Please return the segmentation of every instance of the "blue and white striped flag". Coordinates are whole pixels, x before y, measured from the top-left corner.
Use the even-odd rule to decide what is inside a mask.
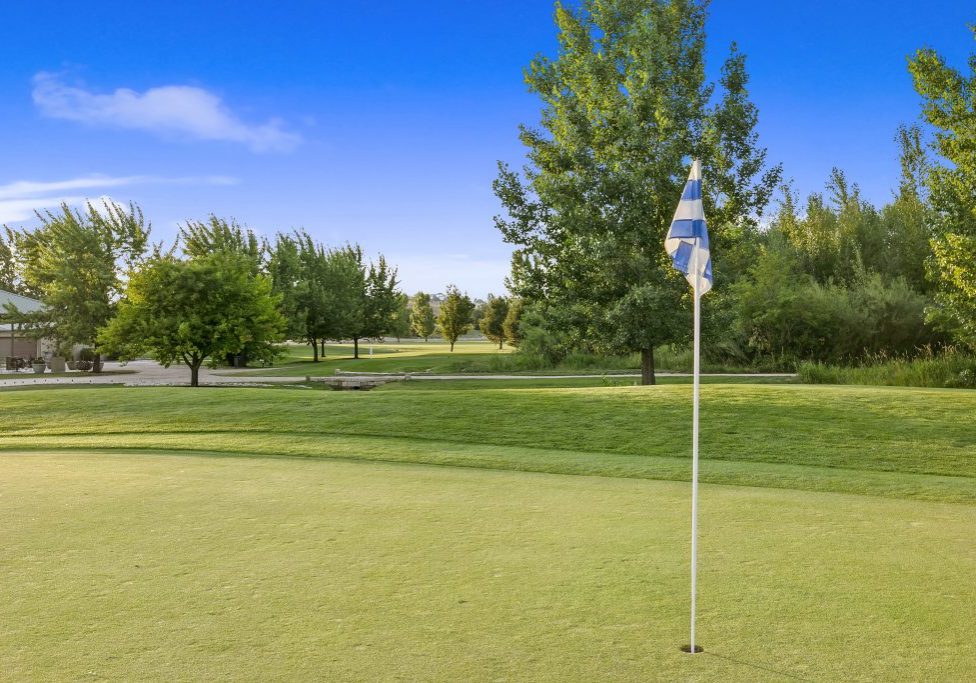
[[[702,184],[699,160],[693,160],[690,174],[665,241],[665,249],[672,258],[674,267],[684,273],[689,282],[699,296],[709,291],[713,282],[707,227],[702,204]]]

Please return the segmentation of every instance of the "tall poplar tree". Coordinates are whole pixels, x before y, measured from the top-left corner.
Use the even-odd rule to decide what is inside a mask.
[[[419,290],[414,296],[410,314],[411,328],[412,332],[418,337],[422,337],[426,343],[436,329],[436,322],[431,303],[431,295]]]
[[[549,325],[558,325],[578,346],[613,352],[641,352],[643,383],[654,383],[653,347],[682,339],[690,328],[690,307],[685,279],[671,268],[662,245],[692,157],[702,158],[717,288],[724,277],[745,271],[760,215],[780,177],[779,167],[766,170],[765,151],[757,146],[755,106],[748,100],[745,59],[734,47],[722,70],[722,94],[716,98],[704,75],[706,2],[691,0],[584,0],[577,11],[556,4],[559,50],[555,58],[537,57],[525,72],[526,83],[544,104],[539,127],[521,126],[520,139],[527,149],[528,162],[521,174],[502,164],[493,186],[507,213],[495,220],[506,241],[515,245],[511,282],[514,295],[545,304]]]
[[[932,242],[934,257],[932,279],[937,283],[936,306],[931,312],[931,317],[954,335],[958,341],[976,350],[976,54],[970,55],[968,75],[952,67],[931,48],[918,51],[909,64],[915,87],[923,99],[923,116],[935,131],[934,150],[939,158],[929,169],[928,184],[931,202],[935,212],[936,234]],[[971,30],[976,38],[976,25]]]

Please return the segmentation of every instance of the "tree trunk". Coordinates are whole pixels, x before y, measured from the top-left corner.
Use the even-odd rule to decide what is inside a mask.
[[[503,340],[499,340],[499,343],[498,350],[503,350],[503,345],[504,341]]]
[[[101,356],[99,352],[95,351],[93,360],[92,371],[93,373],[97,373],[101,372],[102,367],[101,360]]]
[[[323,339],[321,340],[320,341],[320,353],[321,357],[325,358],[325,340]]]
[[[190,387],[199,387],[199,374],[200,362],[195,362],[190,366],[191,372],[191,380]]]
[[[653,348],[645,348],[641,350],[641,385],[656,385],[656,380],[654,366],[654,361]]]
[[[354,359],[359,359],[359,347],[358,343],[359,339],[358,337],[353,339],[354,343]]]
[[[451,339],[450,344],[450,351],[453,352],[454,348],[455,341]]]
[[[319,362],[318,344],[316,339],[312,338],[311,340],[311,344],[313,351],[313,362]]]

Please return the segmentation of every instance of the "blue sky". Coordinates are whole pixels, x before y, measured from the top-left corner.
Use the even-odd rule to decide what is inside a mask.
[[[551,0],[316,2],[113,2],[94,2],[5,3],[0,12],[0,222],[17,224],[35,207],[102,196],[139,203],[153,222],[155,239],[172,240],[177,222],[213,213],[233,217],[265,234],[302,226],[327,244],[357,241],[370,253],[383,252],[399,267],[404,290],[442,291],[449,281],[477,296],[501,291],[510,251],[491,224],[499,208],[490,188],[497,160],[521,163],[516,125],[538,121],[538,102],[524,89],[521,70],[535,54],[555,52]],[[905,66],[907,56],[920,46],[934,47],[961,68],[976,46],[965,24],[976,22],[976,9],[968,2],[946,0],[927,12],[908,0],[794,3],[713,1],[709,29],[709,73],[714,79],[731,40],[748,56],[752,98],[760,107],[760,138],[802,194],[821,189],[832,166],[841,166],[874,202],[885,202],[897,180],[895,128],[918,117],[918,101]]]

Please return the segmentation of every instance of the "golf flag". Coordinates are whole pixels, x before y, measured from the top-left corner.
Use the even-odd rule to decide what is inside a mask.
[[[674,267],[684,273],[689,282],[699,296],[709,291],[712,285],[712,274],[707,227],[702,204],[702,183],[699,160],[693,160],[690,173],[665,241],[665,249],[672,258]]]
[[[685,274],[693,289],[693,343],[694,347],[693,366],[692,473],[691,524],[691,560],[690,643],[685,650],[692,655],[703,650],[696,642],[697,554],[697,524],[699,455],[700,343],[700,306],[701,296],[710,290],[712,285],[712,273],[707,228],[702,205],[702,187],[700,161],[693,160],[690,173],[665,241],[665,249],[672,259],[675,268]]]

